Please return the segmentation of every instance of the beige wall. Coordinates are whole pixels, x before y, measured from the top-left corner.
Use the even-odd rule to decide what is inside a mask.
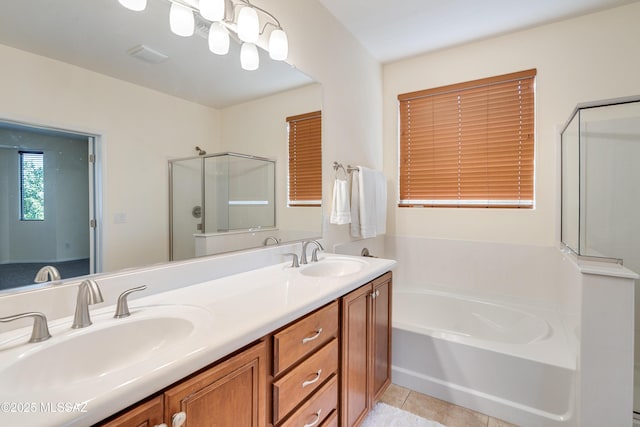
[[[322,85],[315,83],[296,89],[226,108],[221,111],[223,126],[221,142],[222,150],[265,157],[276,160],[276,215],[277,227],[282,230],[303,230],[310,231],[307,235],[317,237],[321,235],[322,213],[320,208],[312,207],[287,207],[287,199],[288,153],[286,117],[315,111],[322,110]]]
[[[637,18],[640,14],[640,3],[432,53],[384,65],[384,169],[388,179],[392,180],[389,190],[388,233],[403,236],[424,236],[442,238],[504,242],[543,245],[553,245],[559,238],[559,150],[558,127],[564,125],[576,104],[581,102],[640,94],[640,57],[636,54],[640,33]],[[537,67],[536,146],[536,206],[534,210],[526,210],[397,208],[397,94]]]
[[[345,164],[352,163],[382,169],[382,67],[326,9],[315,1],[270,0],[269,2],[255,2],[262,4],[279,19],[289,35],[290,51],[288,61],[296,67],[322,84],[323,136],[323,210],[325,219],[323,234],[329,250],[333,244],[351,240],[348,225],[328,225],[328,218],[330,214],[333,177],[332,162],[337,161]]]
[[[168,159],[193,155],[195,145],[211,147],[219,143],[220,124],[218,111],[67,64],[0,45],[0,92],[4,101],[0,104],[0,119],[5,119],[102,135],[101,148],[103,193],[102,220],[98,223],[104,239],[103,270],[107,271],[168,260]],[[114,214],[126,214],[126,223],[115,223]]]

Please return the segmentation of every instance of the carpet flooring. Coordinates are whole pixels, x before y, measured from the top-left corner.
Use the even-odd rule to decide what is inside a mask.
[[[57,268],[60,274],[63,279],[73,277],[85,275],[89,274],[90,266],[88,258],[84,259],[63,262],[45,263],[20,263],[0,264],[0,290],[33,284],[35,276],[40,268],[46,265],[51,265]]]

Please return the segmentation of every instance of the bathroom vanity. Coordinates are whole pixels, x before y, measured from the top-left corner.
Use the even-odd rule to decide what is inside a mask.
[[[361,421],[390,380],[391,271],[396,261],[323,254],[318,262],[293,268],[289,261],[143,297],[130,302],[131,316],[125,319],[113,319],[113,305],[91,310],[93,324],[85,329],[71,330],[68,317],[49,322],[52,338],[41,343],[28,344],[28,327],[0,334],[0,400],[34,402],[80,402],[84,410],[1,414],[3,421],[17,425],[48,426],[56,425],[151,426],[209,425],[211,419],[233,426],[351,426]],[[45,359],[50,364],[33,376],[34,367]],[[76,354],[68,349],[82,349]]]
[[[374,401],[390,383],[391,272],[389,272],[272,333],[243,349],[188,377],[99,425],[107,427],[174,425],[178,427],[183,418],[192,426],[209,425],[212,418],[221,425],[232,426],[337,426],[340,414],[344,426],[355,426],[366,416]]]

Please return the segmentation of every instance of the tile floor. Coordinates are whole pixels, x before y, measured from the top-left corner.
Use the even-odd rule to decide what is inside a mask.
[[[518,427],[504,421],[428,396],[391,383],[381,398],[382,402],[399,408],[430,420],[438,422],[447,427]]]

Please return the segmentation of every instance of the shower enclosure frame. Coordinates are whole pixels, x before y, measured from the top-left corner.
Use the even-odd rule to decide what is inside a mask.
[[[204,182],[205,176],[205,169],[204,165],[205,159],[219,157],[228,156],[253,160],[268,162],[272,163],[275,171],[276,164],[276,160],[263,157],[238,153],[232,152],[217,153],[173,159],[169,160],[168,172],[169,200],[169,260],[174,260],[174,255],[173,251],[174,243],[174,227],[173,223],[174,215],[173,203],[174,199],[173,182],[173,166],[174,162],[190,160],[201,159],[202,163],[201,172],[201,182]],[[206,213],[206,190],[204,184],[201,187],[201,202],[202,211]],[[206,230],[206,219],[203,213],[201,222],[203,230]],[[277,189],[274,184],[274,204],[277,199]],[[277,212],[274,212],[274,223],[277,223]]]
[[[572,253],[579,259],[587,261],[599,261],[612,263],[623,265],[623,260],[619,258],[589,255],[585,255],[581,249],[581,237],[582,229],[581,206],[583,195],[582,162],[580,161],[582,153],[581,150],[581,136],[580,115],[582,111],[597,108],[621,105],[640,102],[640,95],[588,102],[577,104],[560,132],[560,216],[560,240],[562,247]],[[565,163],[565,154],[563,149],[565,141],[563,135],[576,118],[578,121],[578,214],[579,214],[577,227],[578,231],[578,247],[574,248],[565,242],[565,229],[564,231],[565,220],[564,201],[566,196],[565,191],[565,175],[563,170]]]

